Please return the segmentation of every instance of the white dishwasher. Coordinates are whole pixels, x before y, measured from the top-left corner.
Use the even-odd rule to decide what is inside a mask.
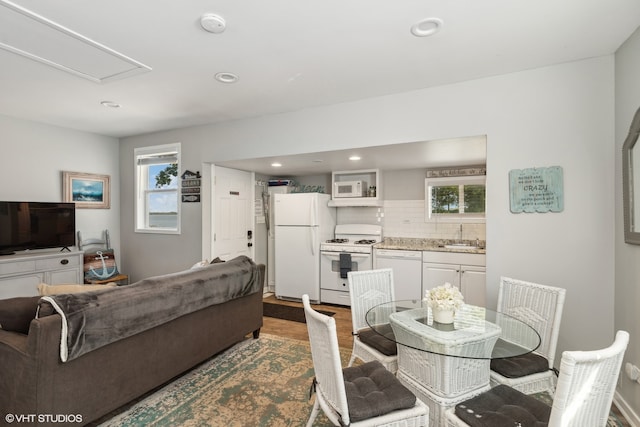
[[[418,299],[422,299],[422,252],[409,250],[381,249],[374,249],[374,268],[378,269],[383,268],[391,268],[393,272],[395,296],[395,300]]]

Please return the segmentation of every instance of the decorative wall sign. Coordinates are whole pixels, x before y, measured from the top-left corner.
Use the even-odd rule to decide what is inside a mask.
[[[85,208],[110,209],[110,175],[104,175],[85,173],[63,171],[63,202],[75,202],[76,208]]]
[[[185,180],[197,178],[198,179],[202,178],[201,177],[199,171],[194,172],[187,170],[181,175],[181,179]]]
[[[200,196],[201,176],[199,171],[195,172],[195,173],[188,170],[181,175],[182,182],[181,184],[182,202],[200,202]]]
[[[200,194],[183,194],[182,197],[182,202],[200,202]]]
[[[561,212],[564,207],[563,180],[563,171],[561,167],[557,166],[543,168],[514,169],[509,172],[510,188],[510,204],[511,212],[516,213],[524,212],[528,213],[535,212]]]
[[[426,174],[426,178],[456,177],[459,176],[473,176],[486,175],[486,167],[484,165],[480,166],[460,167],[456,168],[448,167],[427,169]]]

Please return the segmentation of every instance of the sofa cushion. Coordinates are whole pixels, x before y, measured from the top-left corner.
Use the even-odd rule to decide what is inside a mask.
[[[389,324],[377,327],[377,331],[374,331],[370,328],[362,329],[358,331],[359,340],[375,349],[386,356],[390,356],[397,355],[397,347],[394,334],[391,327]]]
[[[343,373],[347,400],[351,422],[362,420],[376,416],[380,416],[393,411],[413,407],[416,400],[415,396],[399,382],[399,380],[378,361],[373,361],[357,366],[344,368]]]
[[[35,318],[40,296],[34,296],[32,297],[18,297],[5,300],[0,307],[0,328],[9,331],[18,332],[24,334],[28,334],[30,323]]]
[[[84,292],[103,289],[118,286],[114,283],[109,283],[102,285],[94,285],[72,284],[67,284],[51,285],[44,283],[40,283],[37,288],[40,296],[42,296]]]
[[[550,415],[551,407],[537,399],[505,385],[500,385],[455,406],[455,415],[471,427],[511,427],[519,425],[534,427],[547,427]]]

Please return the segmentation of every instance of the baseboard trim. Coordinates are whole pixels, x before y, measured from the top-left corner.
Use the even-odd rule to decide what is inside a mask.
[[[614,403],[631,426],[636,427],[640,427],[640,417],[635,412],[628,404],[625,399],[621,396],[617,390],[616,390],[613,401]]]

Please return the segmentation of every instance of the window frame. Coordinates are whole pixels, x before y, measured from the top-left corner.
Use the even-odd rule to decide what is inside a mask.
[[[425,178],[425,222],[453,222],[458,223],[462,222],[479,223],[484,223],[486,219],[486,175],[474,175],[470,176],[443,177],[429,178]],[[431,193],[433,187],[454,186],[458,186],[460,198],[463,204],[464,197],[462,188],[466,185],[483,185],[485,188],[485,209],[483,213],[432,213],[432,202]]]
[[[134,155],[135,196],[134,217],[134,232],[139,233],[164,234],[181,234],[181,211],[180,188],[181,154],[181,143],[168,144],[153,146],[134,148]],[[165,155],[175,155],[177,166],[177,185],[175,189],[172,188],[162,189],[149,188],[148,184],[149,180],[149,167],[153,164],[140,165],[139,161],[144,158],[148,158],[159,157]],[[176,227],[149,227],[149,207],[147,202],[149,194],[158,194],[161,193],[176,193],[176,206],[177,220]]]

